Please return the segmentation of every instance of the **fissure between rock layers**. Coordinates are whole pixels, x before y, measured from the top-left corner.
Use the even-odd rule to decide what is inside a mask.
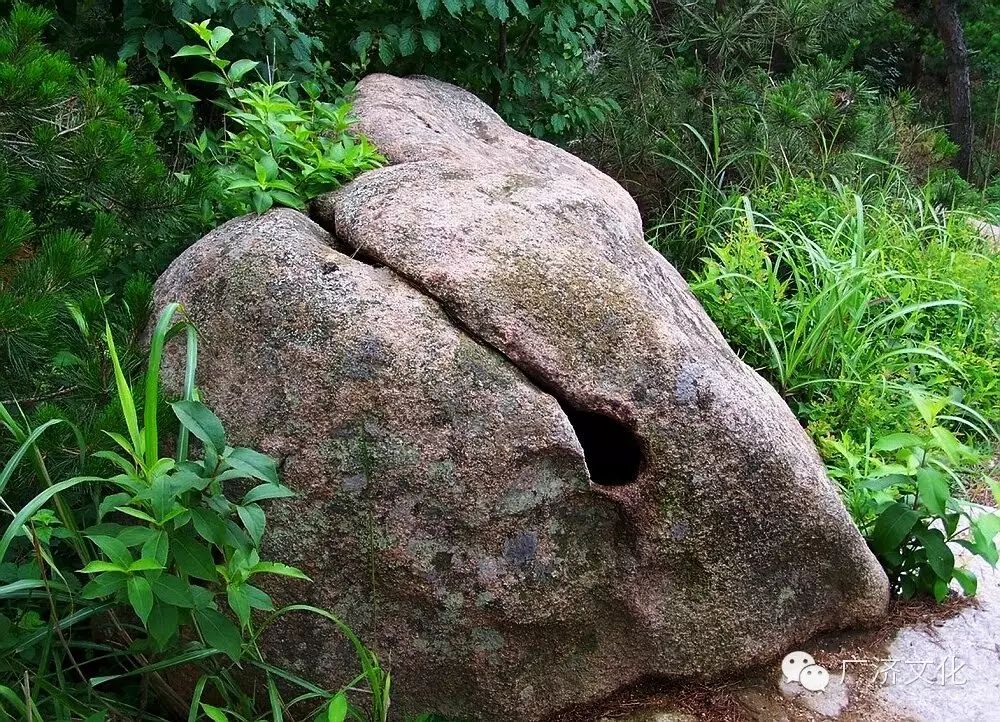
[[[456,327],[480,344],[492,350],[521,372],[537,389],[550,396],[558,403],[583,451],[590,482],[604,486],[623,486],[636,481],[645,463],[644,441],[623,423],[604,413],[575,406],[549,384],[518,363],[501,348],[482,337],[460,318],[438,297],[412,277],[406,275],[363,247],[353,247],[346,237],[338,233],[335,222],[331,224],[310,213],[311,218],[330,233],[338,248],[353,259],[375,268],[387,268],[398,278],[422,295],[434,301]]]

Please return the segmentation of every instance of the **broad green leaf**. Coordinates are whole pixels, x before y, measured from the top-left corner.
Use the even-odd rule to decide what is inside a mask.
[[[930,397],[915,389],[909,389],[909,395],[911,400],[928,427],[933,427],[938,415],[949,402],[948,397]]]
[[[226,527],[224,522],[218,514],[208,509],[200,508],[191,509],[191,516],[195,530],[202,538],[211,543],[221,547],[225,541],[225,537]]]
[[[161,523],[164,518],[173,506],[174,502],[173,486],[170,477],[161,475],[154,478],[149,488],[139,496],[145,500],[147,500],[157,522]]]
[[[879,438],[873,445],[873,450],[878,451],[894,451],[903,448],[919,447],[923,445],[923,440],[919,437],[913,434],[907,433],[894,433]]]
[[[875,491],[880,491],[891,487],[911,483],[911,477],[900,474],[888,474],[881,476],[871,476],[858,483],[863,488]]]
[[[936,426],[931,429],[931,433],[937,446],[944,452],[952,464],[958,464],[961,460],[967,448],[948,430],[940,426]]]
[[[124,492],[120,492],[116,494],[111,494],[103,498],[97,508],[97,520],[100,521],[111,511],[132,501],[132,495]],[[141,527],[133,527],[137,529]]]
[[[425,28],[420,31],[421,37],[424,45],[427,50],[432,53],[435,53],[439,51],[441,47],[441,40],[439,31],[435,29]]]
[[[960,584],[965,595],[970,596],[975,596],[977,592],[978,580],[975,574],[966,569],[957,567],[953,569],[953,576]]]
[[[212,607],[214,603],[214,595],[210,590],[200,586],[191,586],[190,589],[191,594],[194,601],[194,608],[198,609]]]
[[[141,551],[141,557],[155,561],[161,568],[166,566],[169,549],[169,540],[166,532],[162,530],[157,530],[143,545]]]
[[[919,520],[918,514],[912,509],[898,502],[893,502],[877,518],[871,538],[872,545],[876,552],[883,554],[888,554],[896,551]]]
[[[343,722],[346,720],[348,711],[348,701],[345,693],[341,691],[331,700],[327,709],[326,722]]]
[[[279,562],[260,562],[251,568],[251,574],[262,573],[267,573],[290,577],[304,580],[311,581],[309,577],[296,568]]]
[[[127,582],[127,595],[130,603],[137,615],[142,621],[145,626],[147,622],[153,605],[153,595],[148,581],[145,577],[139,576],[130,576]]]
[[[190,586],[182,580],[172,574],[160,574],[150,581],[150,585],[153,593],[156,598],[171,606],[185,608],[195,608],[195,601]]]
[[[939,578],[934,581],[932,588],[935,599],[938,603],[943,602],[947,597],[949,593],[949,583]]]
[[[124,573],[118,572],[107,572],[96,576],[81,589],[81,596],[86,599],[97,599],[107,597],[116,593],[125,587],[127,578]]]
[[[277,203],[285,206],[302,210],[306,209],[306,203],[304,199],[292,193],[273,188],[268,192]],[[272,186],[276,185],[279,182],[274,182]]]
[[[378,54],[382,64],[386,66],[390,65],[395,57],[395,53],[391,42],[388,38],[384,37],[379,40],[378,47]]]
[[[527,3],[527,0],[511,0],[511,3],[522,16],[527,18],[530,14],[530,9]],[[603,23],[603,16],[599,22],[595,14],[595,27],[600,28]],[[602,13],[598,13],[598,15],[602,15]]]
[[[973,522],[973,526],[980,531],[984,538],[992,540],[1000,533],[1000,516],[996,513],[983,513],[976,517]]]
[[[127,566],[123,566],[112,562],[101,560],[96,560],[88,563],[85,567],[80,570],[81,573],[93,574],[105,572],[123,572],[127,571]]]
[[[127,570],[129,573],[133,573],[143,571],[156,571],[164,569],[164,564],[153,558],[141,558],[132,563]]]
[[[217,73],[209,71],[200,71],[188,78],[191,80],[196,80],[209,83],[221,85],[226,85],[226,81],[224,77]]]
[[[240,59],[235,62],[229,70],[229,76],[233,82],[238,82],[242,79],[244,75],[258,66],[259,62],[246,59]]]
[[[954,568],[954,556],[947,544],[942,533],[936,529],[930,529],[919,525],[913,530],[913,535],[923,544],[926,554],[928,563],[938,578],[946,582],[950,582]]]
[[[252,542],[246,531],[233,519],[229,519],[225,521],[226,529],[226,535],[224,544],[237,549],[246,550],[253,546]]]
[[[241,447],[234,449],[225,457],[227,462],[235,469],[242,471],[245,475],[273,484],[279,484],[279,479],[275,462],[271,457],[251,449]]]
[[[417,6],[421,16],[421,18],[425,20],[433,16],[437,11],[439,7],[439,0],[417,0]]]
[[[176,534],[171,541],[170,550],[179,570],[186,575],[209,581],[216,581],[218,576],[212,554],[208,547],[187,534]]]
[[[273,602],[268,594],[253,585],[247,584],[243,584],[246,590],[249,604],[252,608],[267,611],[273,611],[274,607]]]
[[[998,518],[992,514],[988,514],[973,520],[971,526],[973,533],[973,542],[975,551],[994,567],[1000,560],[995,542],[996,528],[990,519]]]
[[[917,470],[918,490],[919,500],[936,516],[941,517],[945,515],[947,502],[951,495],[948,479],[942,472],[932,468],[923,467]]]
[[[165,649],[177,632],[179,627],[177,607],[157,601],[154,605],[147,624],[147,630],[160,649]]]
[[[227,715],[219,708],[203,702],[202,701],[201,706],[206,716],[208,716],[212,722],[229,722]]]
[[[144,526],[128,526],[119,533],[116,538],[127,547],[137,546],[143,544],[156,534],[157,530]]]
[[[181,423],[186,428],[206,445],[211,445],[217,454],[222,454],[225,448],[225,433],[221,422],[215,414],[199,401],[193,400],[184,400],[171,403],[172,409]]]
[[[483,4],[489,14],[501,22],[505,22],[509,17],[509,8],[507,7],[506,0],[483,0]]]
[[[256,213],[263,214],[273,206],[273,196],[266,192],[257,189],[252,196],[252,204]]]
[[[208,29],[209,20],[207,20],[197,23],[190,22],[186,20],[182,21],[193,30],[203,42],[209,42],[212,36],[212,31]]]
[[[242,626],[245,627],[249,624],[250,614],[250,599],[245,584],[232,584],[227,587],[227,599],[230,607],[236,615]]]
[[[231,620],[215,610],[208,608],[195,610],[194,616],[207,645],[223,652],[234,661],[238,661],[241,655],[242,643],[242,637],[239,629]]]
[[[207,47],[195,45],[188,45],[180,48],[172,57],[177,57],[200,56],[206,57],[210,55],[210,51]]]
[[[115,538],[102,535],[88,535],[87,538],[91,540],[115,565],[126,568],[132,563],[133,559],[126,546],[122,542]]]
[[[212,49],[217,52],[225,45],[229,42],[233,35],[233,33],[229,28],[222,26],[216,26],[212,30],[209,42]]]
[[[142,511],[129,506],[120,506],[115,508],[115,510],[127,515],[152,524],[157,524],[158,520]]]
[[[249,504],[251,505],[237,507],[237,512],[247,532],[253,541],[255,546],[259,546],[261,540],[265,529],[266,518],[263,511],[257,504]]]
[[[264,500],[279,498],[293,497],[297,494],[289,488],[278,484],[272,484],[268,483],[257,486],[250,490],[244,497],[242,501],[244,505]]]
[[[403,57],[407,57],[413,54],[418,49],[417,33],[411,28],[406,28],[399,37],[398,46],[400,53]]]
[[[364,55],[371,46],[374,38],[370,32],[365,31],[360,33],[354,40],[352,43],[352,47],[359,56]]]

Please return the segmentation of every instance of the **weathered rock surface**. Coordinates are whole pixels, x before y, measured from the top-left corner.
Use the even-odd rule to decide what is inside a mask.
[[[779,663],[760,670],[754,674],[700,691],[695,704],[691,704],[692,690],[682,686],[659,693],[647,703],[633,698],[626,708],[609,706],[608,712],[621,722],[652,722],[695,711],[700,719],[745,720],[749,722],[819,722],[826,719],[841,722],[989,722],[1000,720],[1000,572],[958,545],[952,545],[957,564],[978,575],[978,595],[957,610],[936,609],[928,602],[923,620],[911,610],[905,616],[909,621],[887,635],[885,630],[822,635],[803,646],[830,672],[830,685],[823,691],[808,691],[795,682],[784,682]]]
[[[434,710],[457,718],[534,720],[647,677],[703,677],[769,660],[820,631],[875,620],[886,606],[888,582],[849,520],[810,442],[776,392],[733,354],[672,267],[644,243],[636,206],[617,184],[563,151],[516,133],[473,96],[436,81],[375,75],[361,82],[356,107],[363,129],[393,163],[316,202],[314,215],[337,239],[291,210],[232,221],[180,256],[156,285],[157,302],[183,301],[205,338],[198,384],[237,442],[255,445],[282,460],[283,479],[302,496],[270,505],[268,553],[307,571],[314,585],[273,589],[282,602],[302,597],[339,614],[391,664],[397,714]],[[328,685],[343,682],[355,668],[348,647],[334,631],[304,617],[277,629],[267,642],[271,655]]]

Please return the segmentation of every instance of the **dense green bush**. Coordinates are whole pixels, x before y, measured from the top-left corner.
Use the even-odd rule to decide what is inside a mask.
[[[121,681],[146,674],[171,712],[193,720],[205,715],[216,721],[282,720],[293,703],[282,695],[299,687],[296,710],[315,708],[320,720],[386,722],[389,679],[374,657],[342,622],[325,611],[300,605],[278,609],[258,585],[263,575],[279,575],[307,579],[298,569],[261,559],[258,551],[267,522],[261,502],[294,495],[279,482],[274,460],[251,449],[229,447],[221,421],[198,400],[194,384],[197,335],[189,325],[172,326],[178,305],[165,308],[152,334],[142,407],[136,405],[134,392],[120,364],[110,327],[104,330],[125,434],[108,433],[116,445],[94,453],[115,472],[106,476],[78,476],[56,482],[35,442],[60,421],[53,420],[33,429],[0,406],[0,428],[19,444],[0,472],[0,503],[13,517],[0,534],[0,718],[44,720],[125,718],[162,719],[145,708],[144,695],[122,693]],[[310,612],[337,626],[353,644],[363,671],[355,683],[367,686],[364,706],[349,705],[346,691],[325,692],[291,674],[266,664],[255,640],[276,618],[295,612]],[[175,456],[161,455],[165,435],[158,421],[159,365],[168,335],[185,332],[189,351],[183,398],[170,405],[180,424]],[[40,491],[19,508],[7,504],[4,489],[20,462],[30,465]],[[189,664],[200,673],[188,696],[161,680],[160,671]],[[236,681],[254,669],[267,689],[257,699]],[[239,498],[226,494],[234,484],[248,489]],[[90,490],[75,502],[66,495],[75,489]],[[200,454],[191,454],[191,437],[197,438]]]
[[[841,484],[847,507],[889,575],[893,591],[905,599],[921,594],[931,595],[941,602],[948,594],[953,578],[968,596],[976,593],[978,581],[974,573],[956,563],[952,545],[961,546],[995,566],[999,558],[995,537],[1000,531],[1000,515],[965,499],[964,480],[975,479],[984,456],[960,441],[946,426],[943,412],[952,401],[946,397],[932,397],[910,390],[910,399],[921,418],[918,433],[893,433],[872,441],[869,434],[863,444],[831,442],[826,446],[832,455],[830,475]],[[1000,484],[992,482],[994,501],[1000,505]]]
[[[960,215],[944,219],[915,196],[906,204],[878,194],[867,202],[847,189],[832,191],[811,182],[797,181],[787,187],[762,190],[721,209],[710,222],[719,230],[703,269],[694,275],[693,287],[710,314],[750,364],[764,372],[818,437],[840,433],[885,435],[906,424],[899,410],[906,386],[917,384],[994,417],[999,407],[1000,341],[1000,261]]]
[[[304,210],[308,201],[332,189],[361,172],[377,167],[384,160],[363,135],[347,133],[354,120],[350,117],[351,105],[342,98],[333,104],[321,101],[322,87],[312,81],[293,86],[290,81],[262,80],[247,84],[243,79],[260,65],[258,61],[240,59],[231,63],[218,55],[233,37],[232,31],[223,26],[209,27],[209,21],[189,25],[202,42],[178,49],[177,56],[203,58],[211,69],[198,72],[193,78],[222,86],[228,99],[220,102],[226,117],[239,130],[227,130],[224,143],[215,143],[204,130],[196,141],[186,145],[199,159],[210,160],[218,169],[226,191],[232,195],[238,213],[251,209],[261,214],[275,204]],[[160,94],[180,108],[190,100],[175,95]],[[174,90],[170,78],[164,75],[165,92]]]
[[[184,245],[198,236],[212,218],[213,181],[204,168],[193,167],[182,182],[173,175],[154,139],[160,123],[152,105],[140,102],[119,65],[95,58],[87,65],[74,65],[65,54],[48,50],[41,40],[51,14],[20,4],[0,24],[0,400],[20,399],[43,421],[72,406],[74,418],[84,426],[105,407],[110,380],[105,357],[89,330],[108,316],[123,337],[130,340],[144,323],[151,281]],[[0,441],[0,452],[10,452],[5,440]]]
[[[896,158],[896,129],[908,121],[908,107],[881,97],[866,77],[848,63],[849,32],[875,24],[885,12],[887,2],[844,0],[840,2],[753,2],[664,4],[657,18],[636,20],[612,32],[591,80],[592,92],[610,96],[623,108],[583,140],[584,153],[625,183],[654,216],[692,183],[691,170],[707,174],[716,184],[755,186],[790,172],[824,177],[831,173],[843,177],[867,174]]]
[[[859,195],[846,188],[831,190],[811,181],[792,181],[733,198],[697,222],[712,229],[705,234],[711,254],[692,278],[692,288],[736,350],[780,390],[821,448],[853,517],[890,575],[896,593],[906,598],[925,593],[943,600],[953,578],[970,594],[975,593],[976,578],[956,565],[949,543],[957,543],[996,565],[1000,519],[965,499],[969,488],[991,485],[999,503],[1000,489],[982,470],[1000,436],[1000,259],[957,213],[944,217],[898,178],[896,187],[879,183]]]
[[[306,17],[318,8],[316,0],[292,0],[253,2],[237,0],[123,0],[122,21],[126,34],[118,56],[125,59],[138,55],[144,55],[153,66],[164,67],[171,56],[187,43],[181,28],[183,22],[195,22],[200,18],[211,17],[215,23],[233,28],[236,34],[230,51],[239,57],[268,58],[272,64],[288,72],[308,76],[320,69],[320,63],[317,59],[324,49],[321,41],[308,30]]]
[[[585,128],[606,118],[617,107],[603,94],[587,93],[582,81],[599,57],[599,40],[608,28],[649,8],[644,0],[416,0],[347,0],[324,27],[328,47],[350,45],[368,70],[385,70],[402,75],[419,72],[460,84],[490,102],[510,123],[539,135],[560,135],[570,130]]]

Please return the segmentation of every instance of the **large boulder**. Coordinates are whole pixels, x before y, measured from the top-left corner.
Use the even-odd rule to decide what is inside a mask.
[[[267,554],[306,570],[314,585],[278,584],[270,589],[281,601],[303,599],[336,612],[391,665],[396,714],[436,711],[456,718],[535,720],[645,678],[704,677],[770,660],[819,631],[876,620],[887,606],[888,582],[846,513],[810,441],[776,392],[733,353],[673,268],[645,244],[636,205],[617,184],[566,152],[513,131],[474,96],[437,81],[373,75],[360,82],[355,108],[361,127],[392,163],[315,202],[312,216],[330,232],[291,210],[240,219],[218,229],[183,254],[156,284],[157,302],[182,301],[204,337],[198,385],[238,443],[255,445],[280,459],[284,480],[301,495],[270,504]],[[302,616],[275,628],[264,644],[273,659],[330,686],[346,681],[355,668],[349,645],[331,629]],[[177,350],[167,360],[168,378],[180,374]]]

